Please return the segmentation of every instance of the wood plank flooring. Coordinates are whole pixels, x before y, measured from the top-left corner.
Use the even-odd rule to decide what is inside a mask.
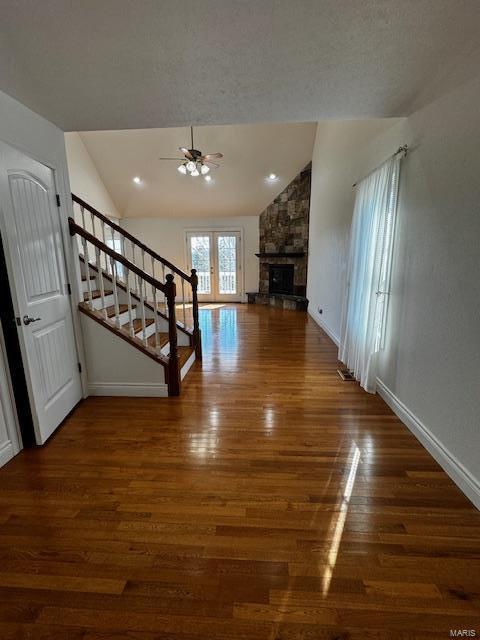
[[[0,471],[0,639],[89,640],[374,640],[448,638],[451,629],[473,629],[480,635],[480,515],[379,397],[371,396],[336,376],[336,348],[305,314],[257,306],[227,305],[200,310],[204,343],[204,362],[189,372],[180,398],[158,399],[91,398],[83,402],[44,449],[24,451]]]

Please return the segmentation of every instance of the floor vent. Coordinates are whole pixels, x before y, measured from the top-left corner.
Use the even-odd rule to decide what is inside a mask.
[[[340,368],[336,370],[338,374],[343,381],[356,381],[353,373],[349,370],[345,368]]]

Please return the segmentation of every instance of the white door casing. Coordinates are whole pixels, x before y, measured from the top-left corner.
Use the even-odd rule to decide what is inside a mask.
[[[68,291],[64,250],[62,238],[60,214],[56,201],[54,170],[0,142],[0,222],[18,326],[19,337],[34,423],[37,444],[43,444],[82,397],[82,392],[73,326],[71,305]]]
[[[20,440],[18,434],[15,413],[10,386],[6,355],[4,350],[3,337],[0,326],[0,467],[10,460],[20,449]]]

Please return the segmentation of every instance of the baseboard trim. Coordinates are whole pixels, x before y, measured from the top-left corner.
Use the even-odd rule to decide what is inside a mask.
[[[377,391],[393,411],[429,452],[476,508],[480,510],[480,483],[436,437],[432,433],[381,380],[377,379]]]
[[[336,345],[338,348],[340,341],[339,337],[325,324],[325,323],[318,315],[313,313],[309,309],[308,311],[309,314],[316,323],[328,336]]]
[[[117,383],[93,382],[88,384],[88,389],[89,395],[98,396],[114,396],[137,397],[168,397],[168,388],[166,384],[148,383],[132,383],[126,382]]]
[[[13,444],[10,440],[0,448],[0,467],[6,464],[9,460],[13,458],[15,454],[15,450],[14,449]]]

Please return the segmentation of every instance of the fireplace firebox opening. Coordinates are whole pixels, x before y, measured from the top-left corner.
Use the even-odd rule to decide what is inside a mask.
[[[286,264],[277,265],[275,264],[269,264],[269,294],[277,294],[294,295],[294,265]]]

